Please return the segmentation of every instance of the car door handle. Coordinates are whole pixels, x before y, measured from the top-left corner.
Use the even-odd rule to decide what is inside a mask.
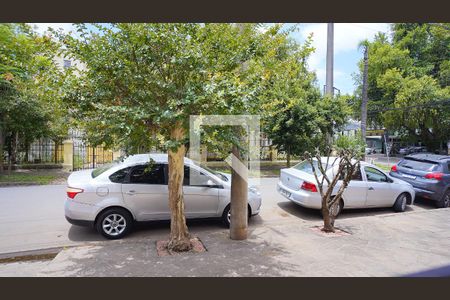
[[[374,188],[373,187],[369,187],[368,190],[374,190]]]
[[[136,193],[135,190],[129,190],[131,191],[127,191],[126,194],[129,195],[134,195]]]

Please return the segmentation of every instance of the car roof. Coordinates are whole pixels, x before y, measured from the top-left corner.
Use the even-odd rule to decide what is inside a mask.
[[[168,154],[162,153],[144,153],[146,154],[141,154],[131,155],[124,159],[123,164],[130,165],[132,165],[140,163],[146,163],[150,161],[150,159],[151,159],[157,163],[167,163],[168,161]],[[192,160],[186,157],[185,156],[184,160],[186,163],[191,164]]]
[[[410,158],[410,159],[427,161],[436,162],[440,162],[444,160],[450,159],[450,156],[448,155],[443,155],[428,153],[420,153],[418,154],[413,154],[405,156],[405,158]]]
[[[337,164],[340,160],[339,156],[338,158],[334,156],[330,156],[328,162],[330,165],[336,160],[335,164],[336,162]],[[321,157],[321,161],[322,163],[326,163],[327,161],[327,157]],[[364,161],[360,161],[360,165],[372,165]],[[352,159],[352,163],[356,162],[354,161],[356,160]],[[312,159],[316,160],[315,158]]]

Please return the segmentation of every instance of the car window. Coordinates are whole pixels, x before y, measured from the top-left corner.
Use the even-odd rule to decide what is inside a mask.
[[[447,169],[447,173],[450,174],[450,162],[448,162]]]
[[[425,161],[421,161],[405,158],[405,159],[401,161],[398,165],[402,167],[411,169],[415,170],[424,171],[430,172],[428,171],[434,171],[438,168],[438,164],[436,163],[429,162]]]
[[[183,185],[190,186],[208,186],[208,182],[211,178],[204,173],[199,171],[195,169],[192,169],[192,174],[191,173],[191,168],[188,166],[184,166],[184,176]],[[191,177],[191,175],[195,176],[192,179]]]
[[[373,182],[388,182],[387,176],[385,174],[378,170],[371,167],[365,167],[364,169],[366,174],[367,180]]]
[[[310,163],[306,160],[305,160],[301,162],[292,167],[293,168],[304,172],[310,174],[314,174]],[[326,163],[322,163],[322,165],[324,169],[328,170],[331,166],[331,165],[334,160],[335,159],[330,159],[330,161],[328,165],[328,168],[326,169]],[[313,162],[313,163],[316,170],[317,174],[320,174],[320,172],[318,168],[318,163],[315,159]]]
[[[115,183],[123,183],[127,175],[131,168],[132,167],[128,167],[117,171],[111,175],[109,177],[110,180]]]
[[[144,165],[140,165],[132,169],[129,176],[129,183],[136,184],[157,184],[161,185],[165,184],[164,166],[161,164],[146,164]]]
[[[353,174],[351,178],[351,181],[362,181],[362,176],[360,168],[358,166],[358,168]],[[346,175],[346,174],[345,170],[341,175],[339,179],[342,180],[343,180],[345,175]]]
[[[104,165],[93,170],[91,174],[92,178],[96,178],[96,177],[110,169],[118,164],[117,162],[113,162]]]

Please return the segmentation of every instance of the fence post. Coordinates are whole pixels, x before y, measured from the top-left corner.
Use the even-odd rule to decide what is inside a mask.
[[[71,140],[67,140],[63,141],[63,169],[68,171],[72,171],[73,169],[73,141]]]

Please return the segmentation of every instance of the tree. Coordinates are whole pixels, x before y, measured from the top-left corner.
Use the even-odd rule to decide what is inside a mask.
[[[410,142],[422,142],[432,150],[442,147],[443,142],[448,140],[447,130],[448,108],[445,101],[448,97],[448,68],[450,61],[448,54],[450,47],[450,31],[439,24],[398,23],[392,26],[392,40],[389,40],[385,34],[378,34],[373,42],[369,43],[368,82],[368,97],[370,101],[368,105],[368,121],[373,126],[384,127],[388,130],[395,131],[402,137]],[[362,61],[360,65],[360,77],[356,79],[360,85],[357,94],[361,92],[361,81],[364,65]],[[441,122],[425,121],[427,115],[432,116]],[[413,88],[415,95],[410,94],[410,90],[405,90]],[[406,116],[410,120],[404,123]]]
[[[364,151],[365,145],[360,137],[351,137],[342,135],[337,139],[333,147],[329,147],[326,152],[322,152],[317,147],[314,154],[305,151],[304,156],[311,166],[313,173],[315,177],[322,200],[322,208],[321,210],[324,222],[323,231],[328,232],[334,232],[334,220],[342,206],[340,204],[342,197],[353,175],[360,167],[360,160]],[[336,152],[336,157],[330,157],[333,150]],[[331,177],[327,174],[330,168],[332,169]],[[326,155],[324,163],[323,153]]]
[[[11,164],[16,162],[16,155],[20,147],[26,149],[31,142],[38,138],[49,135],[51,128],[55,129],[59,127],[62,122],[55,122],[55,116],[59,115],[58,104],[60,99],[56,82],[61,78],[61,73],[54,62],[57,46],[49,37],[36,35],[29,26],[22,24],[0,24],[0,42],[2,46],[0,50],[0,173],[3,169],[3,152],[5,143],[8,149],[9,165],[9,171],[11,168]]]
[[[146,138],[156,147],[168,151],[169,161],[169,204],[171,212],[171,228],[169,248],[174,251],[188,250],[191,246],[189,233],[185,222],[182,189],[183,173],[183,161],[186,149],[189,116],[214,113],[222,111],[241,112],[256,104],[252,100],[261,77],[259,72],[261,65],[255,62],[253,58],[261,55],[261,45],[277,33],[261,33],[257,25],[249,24],[241,27],[230,24],[114,24],[110,26],[94,25],[97,33],[93,32],[84,24],[80,24],[76,27],[82,38],[78,39],[61,33],[56,33],[67,49],[66,55],[72,56],[85,64],[87,69],[81,71],[79,77],[70,84],[66,98],[74,115],[85,125],[94,126],[98,134],[89,134],[99,141],[104,140],[114,143],[122,143],[131,137]]]
[[[287,165],[290,166],[291,155],[301,155],[307,150],[313,149],[315,145],[325,146],[323,139],[327,134],[331,136],[336,128],[344,124],[349,111],[343,97],[332,99],[328,97],[321,97],[314,73],[309,71],[306,62],[308,57],[315,49],[311,47],[312,37],[309,37],[304,44],[300,45],[289,39],[282,43],[278,55],[273,58],[273,67],[268,75],[267,87],[264,92],[262,111],[264,131],[272,141],[273,145],[280,151],[285,151],[287,158]]]

